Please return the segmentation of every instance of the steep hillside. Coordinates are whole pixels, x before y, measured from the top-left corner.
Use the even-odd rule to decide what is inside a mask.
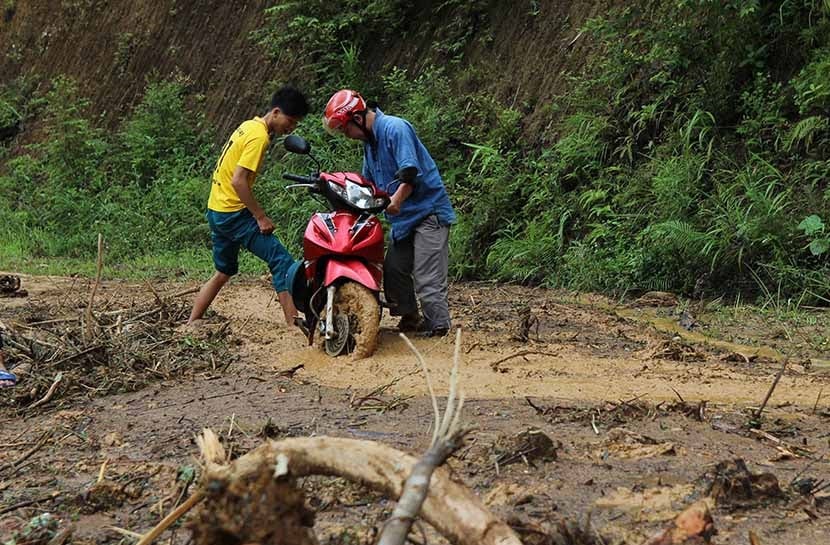
[[[276,67],[268,62],[263,53],[250,38],[250,34],[261,22],[265,1],[175,0],[149,0],[141,2],[98,0],[67,0],[60,2],[41,0],[9,1],[0,28],[0,49],[7,52],[0,60],[0,72],[6,81],[25,74],[35,74],[46,79],[65,74],[78,81],[81,93],[92,100],[92,110],[103,115],[113,127],[120,115],[131,110],[143,94],[148,78],[180,77],[187,81],[191,92],[205,95],[204,109],[219,127],[226,128],[259,104],[267,94],[261,85],[275,76]]]
[[[522,121],[523,133],[534,138],[543,136],[544,129],[549,128],[554,118],[551,114],[550,101],[555,97],[568,91],[567,74],[579,71],[589,60],[595,42],[579,30],[589,18],[606,14],[611,7],[622,2],[609,0],[589,0],[578,2],[559,0],[523,1],[514,2],[491,0],[487,2],[470,2],[481,7],[479,11],[471,10],[466,21],[448,14],[444,17],[431,11],[442,2],[427,2],[412,17],[393,47],[372,53],[370,62],[379,69],[400,66],[408,68],[415,74],[435,63],[445,63],[455,82],[459,93],[489,92],[503,107],[518,108],[525,116]],[[464,41],[463,57],[451,61],[451,53],[435,46],[448,38]],[[462,30],[456,27],[463,21],[469,24]]]
[[[288,54],[273,60],[251,35],[266,24],[266,0],[242,1],[194,0],[148,0],[140,3],[123,0],[17,0],[8,2],[0,28],[0,50],[7,51],[0,61],[3,82],[25,74],[34,74],[45,79],[64,74],[78,80],[81,93],[91,99],[93,111],[102,115],[112,127],[121,115],[131,110],[143,94],[148,78],[180,77],[188,82],[188,91],[206,97],[200,106],[221,133],[264,102],[270,81],[289,80],[308,81],[308,74]],[[444,2],[422,2],[409,10],[390,47],[367,47],[362,53],[367,65],[381,71],[397,65],[409,69],[413,78],[430,64],[447,60],[449,53],[436,50],[436,40],[449,39],[462,41],[463,61],[448,65],[448,72],[455,77],[460,92],[488,89],[507,106],[517,106],[529,115],[525,125],[534,133],[551,122],[544,109],[547,100],[564,89],[563,72],[584,63],[587,42],[577,30],[586,18],[605,12],[612,2],[600,0],[573,3],[559,0],[532,2],[471,2],[470,27],[443,26],[453,21],[433,11]],[[454,24],[463,26],[469,21],[460,17]]]

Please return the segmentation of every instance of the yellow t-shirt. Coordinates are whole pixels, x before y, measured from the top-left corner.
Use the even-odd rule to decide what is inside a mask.
[[[208,204],[209,209],[220,212],[233,212],[246,208],[231,183],[234,171],[238,165],[254,172],[249,187],[253,186],[267,148],[270,143],[270,138],[267,127],[263,119],[259,117],[244,122],[235,130],[224,147],[212,176],[212,184]]]

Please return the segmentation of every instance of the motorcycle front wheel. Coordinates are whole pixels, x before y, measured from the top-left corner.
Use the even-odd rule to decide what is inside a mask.
[[[329,355],[338,355],[349,351],[355,359],[362,359],[371,356],[377,347],[380,321],[380,308],[377,298],[373,292],[358,283],[349,281],[341,285],[335,293],[334,306],[334,322],[336,334],[334,339],[324,341],[324,348]]]

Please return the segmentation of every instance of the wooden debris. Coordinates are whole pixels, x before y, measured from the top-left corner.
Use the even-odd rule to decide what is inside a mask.
[[[377,541],[377,545],[404,545],[413,523],[418,517],[429,492],[432,475],[460,445],[467,431],[459,422],[464,400],[463,392],[458,391],[458,372],[461,342],[461,330],[457,329],[454,358],[450,381],[450,389],[444,414],[437,409],[437,400],[434,394],[425,360],[417,349],[402,332],[400,336],[408,345],[420,363],[429,387],[435,413],[435,426],[431,446],[413,467],[407,478],[393,513],[383,526]]]
[[[538,317],[532,313],[532,310],[529,304],[525,304],[518,309],[518,321],[515,327],[512,335],[512,339],[522,342],[528,342],[530,338],[530,333],[532,329],[535,334],[535,339],[539,341],[539,331],[540,323]]]
[[[22,463],[39,450],[48,442],[52,435],[52,431],[51,430],[44,433],[36,445],[17,459],[2,466],[0,466],[0,473],[10,468],[14,468],[20,466]]]
[[[188,317],[190,304],[162,297],[164,304],[159,306],[153,301],[111,311],[94,312],[95,327],[94,336],[89,337],[84,319],[90,302],[74,301],[69,305],[75,316],[65,316],[67,310],[62,307],[40,307],[33,321],[18,323],[0,323],[3,332],[7,365],[20,377],[25,376],[26,388],[17,388],[0,399],[0,407],[11,407],[20,410],[37,410],[60,400],[136,390],[157,378],[168,378],[210,366],[211,358],[232,361],[227,355],[228,347],[214,338],[209,342],[194,342],[180,335],[174,328]],[[42,319],[50,314],[58,314],[58,318]]]
[[[17,510],[25,507],[50,501],[52,501],[60,496],[61,492],[54,492],[49,495],[36,499],[23,501],[13,505],[0,509],[0,516]]]
[[[93,313],[94,300],[100,285],[103,266],[103,235],[98,233],[97,253],[96,276],[83,319],[84,325],[83,331],[85,340],[91,340],[95,335],[95,319]]]
[[[397,409],[405,409],[409,406],[407,402],[413,396],[394,396],[392,399],[386,400],[381,397],[390,389],[402,380],[410,376],[415,373],[410,373],[405,375],[395,378],[389,382],[378,387],[366,394],[359,397],[353,392],[350,397],[349,404],[350,408],[357,410],[373,410],[382,414],[390,410]]]
[[[204,492],[200,490],[195,493],[186,501],[179,506],[161,521],[149,532],[142,537],[135,545],[147,545],[151,543],[168,528],[202,500],[204,499]]]
[[[672,339],[661,342],[651,354],[651,358],[685,362],[701,361],[705,360],[705,355],[697,349],[691,345],[678,340]]]
[[[813,456],[814,452],[810,449],[786,442],[783,440],[769,433],[762,430],[752,428],[754,429],[749,429],[749,432],[761,439],[771,442],[776,448],[783,448],[795,457],[802,456]]]
[[[52,384],[47,392],[44,397],[34,403],[27,408],[33,409],[46,403],[52,398],[59,384],[63,378],[63,373],[59,372],[56,376]]]
[[[223,460],[224,450],[214,434],[207,429],[198,440],[205,462],[203,477],[203,487],[223,489],[256,475],[264,467],[273,475],[275,467],[283,467],[284,478],[296,478],[312,475],[332,475],[361,483],[390,497],[400,497],[404,483],[418,461],[413,457],[376,442],[330,437],[305,437],[266,442],[256,449],[230,462],[216,462],[211,460]],[[520,545],[519,540],[506,524],[493,517],[472,492],[452,479],[449,472],[443,468],[439,468],[433,473],[420,516],[451,541],[463,545]]]

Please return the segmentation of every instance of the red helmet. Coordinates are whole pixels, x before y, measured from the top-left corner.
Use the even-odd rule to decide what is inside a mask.
[[[332,132],[340,130],[350,120],[354,114],[366,112],[367,107],[366,103],[359,93],[355,91],[347,89],[342,89],[334,94],[328,101],[323,119],[323,124],[327,131]]]

